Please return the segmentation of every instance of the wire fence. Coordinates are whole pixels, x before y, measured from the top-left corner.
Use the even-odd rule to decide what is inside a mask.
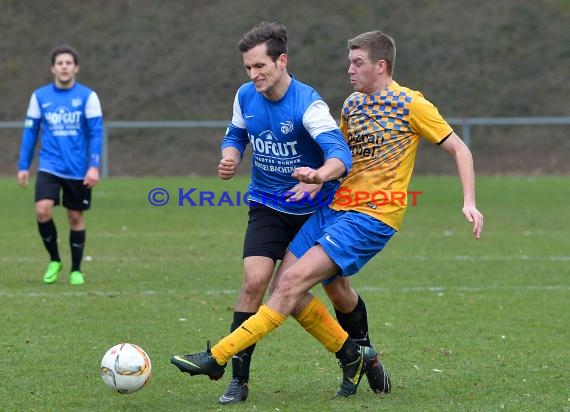
[[[156,130],[175,129],[211,129],[222,131],[227,127],[229,121],[221,120],[185,120],[181,121],[106,121],[105,124],[102,159],[102,177],[108,177],[114,164],[110,163],[109,154],[110,141],[113,137],[114,133],[120,130],[135,130],[140,131],[152,129]],[[448,118],[447,120],[455,129],[468,146],[473,146],[473,129],[479,127],[537,126],[561,126],[570,125],[570,116],[561,116],[559,117],[492,117],[470,118]],[[0,129],[21,129],[24,123],[20,121],[0,121]],[[186,138],[191,139],[197,134],[189,134]],[[560,146],[554,145],[553,151]]]

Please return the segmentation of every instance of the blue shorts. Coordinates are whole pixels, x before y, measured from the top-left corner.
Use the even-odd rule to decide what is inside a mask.
[[[317,243],[322,246],[328,255],[340,269],[340,276],[350,276],[356,273],[373,257],[382,250],[396,231],[392,228],[379,220],[360,212],[350,211],[336,211],[328,207],[323,207],[315,212],[307,221],[295,237],[289,249],[298,259]],[[325,285],[334,281],[335,276],[324,281]]]

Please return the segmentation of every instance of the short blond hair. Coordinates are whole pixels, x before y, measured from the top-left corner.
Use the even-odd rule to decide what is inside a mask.
[[[348,50],[361,49],[367,51],[371,61],[376,62],[380,60],[384,60],[386,61],[388,73],[392,75],[394,69],[396,57],[396,48],[395,43],[392,37],[379,31],[369,31],[361,34],[353,38],[348,40]]]

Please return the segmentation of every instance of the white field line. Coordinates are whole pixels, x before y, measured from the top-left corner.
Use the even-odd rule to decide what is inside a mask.
[[[384,294],[395,293],[420,293],[429,292],[433,293],[456,292],[478,292],[501,291],[526,291],[533,292],[570,291],[570,285],[538,285],[534,286],[498,286],[476,287],[468,287],[456,286],[452,287],[430,286],[409,287],[394,289],[379,287],[366,286],[357,288],[360,291],[364,291],[368,293],[380,293]],[[106,297],[123,295],[132,296],[132,295],[141,296],[174,295],[181,292],[177,290],[154,291],[150,290],[129,292],[107,291],[84,291],[53,293],[54,292],[20,292],[4,291],[0,290],[0,297],[27,297],[32,298],[37,297],[41,298],[58,296],[73,297],[96,296]],[[208,295],[237,295],[239,291],[230,289],[212,289],[204,291],[196,290],[197,293],[204,293]]]
[[[90,234],[90,239],[109,238],[122,238],[127,237],[142,238],[165,238],[165,239],[182,237],[187,239],[189,231],[148,231],[142,232],[130,230],[127,226],[123,226],[119,231],[107,232],[99,232]],[[528,230],[526,231],[486,231],[484,234],[485,238],[508,236],[523,236],[527,237],[546,236],[560,236],[569,237],[570,230]],[[454,231],[450,230],[436,231],[412,231],[408,232],[403,229],[401,234],[397,237],[418,237],[422,238],[431,237],[437,238],[446,237],[466,237],[469,231]],[[37,235],[32,233],[18,230],[10,233],[10,239],[19,238],[37,239]],[[224,230],[215,232],[218,235],[236,235],[235,230]],[[205,237],[208,230],[207,225],[202,228],[198,227],[197,230],[202,229]]]
[[[393,256],[385,255],[379,255],[381,260],[403,260],[408,261],[412,260],[421,261],[522,261],[560,261],[565,262],[570,261],[570,256],[563,255],[557,256],[532,256],[524,254],[517,255],[479,256],[462,255],[435,257],[433,256],[419,255],[406,256],[402,255]],[[114,262],[133,261],[140,262],[145,261],[145,256],[90,256],[91,261]],[[0,262],[5,263],[45,262],[45,257],[13,256],[1,256]],[[174,257],[170,256],[161,257],[155,255],[147,260],[151,261],[180,261],[197,260],[191,255],[192,251],[189,251],[188,256],[182,255]],[[231,258],[232,261],[242,259],[237,256],[236,259]]]

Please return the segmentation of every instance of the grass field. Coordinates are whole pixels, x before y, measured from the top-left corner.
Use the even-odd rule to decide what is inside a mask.
[[[393,393],[382,398],[372,393],[364,380],[357,395],[345,400],[331,400],[342,375],[333,357],[291,320],[259,344],[253,361],[249,400],[237,406],[221,407],[215,403],[229,381],[228,375],[219,382],[180,374],[168,361],[172,354],[203,350],[207,338],[215,341],[227,333],[241,276],[241,246],[247,211],[245,207],[177,206],[177,188],[216,192],[245,191],[246,180],[221,182],[213,178],[115,179],[103,181],[94,193],[94,209],[87,214],[86,285],[70,287],[65,276],[55,285],[47,286],[40,280],[47,261],[33,218],[33,189],[20,190],[14,179],[1,179],[2,211],[0,218],[0,411],[203,411],[207,410],[308,411],[399,410],[405,411],[570,410],[570,213],[568,177],[482,177],[478,181],[479,205],[487,220],[483,239],[475,242],[461,214],[460,188],[456,178],[415,177],[412,189],[422,191],[417,207],[411,207],[402,228],[389,245],[352,280],[367,303],[371,335],[393,379]],[[106,349],[122,341],[137,343],[151,355],[154,377],[147,387],[132,395],[121,395],[107,390],[99,376],[99,362]],[[59,207],[55,217],[60,235],[60,248],[67,273],[70,258],[64,212]],[[166,188],[172,196],[164,207],[151,207],[146,195],[154,187]]]

